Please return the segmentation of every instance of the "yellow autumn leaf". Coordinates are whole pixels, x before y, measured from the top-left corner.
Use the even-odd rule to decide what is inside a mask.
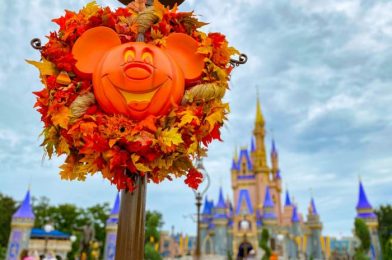
[[[65,154],[69,154],[70,152],[69,146],[67,142],[64,137],[60,136],[58,144],[56,147],[56,151],[58,155]]]
[[[60,172],[61,179],[70,180],[74,180],[76,179],[81,181],[85,180],[86,176],[86,173],[80,170],[80,168],[77,162],[76,161],[74,156],[68,156],[64,164],[60,166],[61,171]]]
[[[186,110],[183,114],[181,118],[181,120],[178,126],[179,127],[181,127],[192,122],[195,119],[199,124],[199,118],[192,114],[194,113],[190,112],[192,111]]]
[[[67,126],[69,122],[70,116],[71,116],[70,109],[64,106],[61,106],[58,111],[55,112],[52,117],[52,121],[54,125],[57,125],[63,128],[67,128]]]
[[[49,61],[45,60],[47,59],[42,59],[42,62],[34,61],[30,60],[26,60],[26,62],[34,66],[39,69],[41,75],[53,75],[57,73],[56,69],[54,64]]]
[[[192,154],[198,150],[199,144],[196,140],[195,142],[194,142],[189,146],[188,151],[189,154]]]
[[[215,124],[219,123],[219,124],[223,122],[224,116],[224,115],[223,111],[219,110],[215,112],[206,117],[206,120],[209,124],[209,131],[211,132],[213,129],[215,125]]]
[[[94,15],[98,12],[99,8],[99,7],[96,2],[97,1],[93,1],[89,3],[81,10],[81,12],[87,19]]]
[[[154,5],[154,14],[159,17],[159,20],[162,20],[163,16],[163,15],[166,11],[166,8],[161,4],[159,0],[154,0],[153,7]]]
[[[132,154],[131,157],[133,163],[138,171],[143,172],[151,171],[151,169],[142,163],[138,163],[138,162],[140,158],[140,156],[136,154]]]
[[[178,128],[174,128],[174,127],[169,130],[163,130],[161,134],[161,140],[164,145],[168,146],[177,145],[183,142],[182,137],[180,133],[178,133]]]

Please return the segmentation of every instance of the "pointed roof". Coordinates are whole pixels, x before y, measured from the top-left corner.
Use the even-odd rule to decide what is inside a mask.
[[[24,199],[20,205],[20,206],[17,211],[13,214],[12,218],[18,218],[31,219],[35,219],[35,216],[32,209],[30,202],[30,190],[28,190],[24,198]]]
[[[287,206],[291,206],[292,205],[290,197],[289,192],[290,191],[286,190],[285,205],[284,203],[285,208]]]
[[[256,150],[255,141],[253,137],[251,137],[251,152],[257,151]]]
[[[276,155],[278,154],[275,143],[274,139],[272,139],[271,150],[271,154]]]
[[[216,208],[226,208],[226,205],[223,194],[223,190],[221,186],[219,192],[219,196],[218,201],[215,207]]]
[[[280,170],[278,170],[276,175],[276,179],[282,180],[281,179],[281,174]]]
[[[116,196],[115,202],[111,211],[109,217],[107,221],[108,224],[113,223],[117,224],[118,220],[118,218],[120,210],[120,196],[118,192]]]
[[[234,158],[232,161],[231,171],[232,170],[239,170],[239,165],[235,160]]]
[[[249,190],[245,189],[241,189],[239,192],[238,201],[237,203],[236,214],[237,215],[241,214],[241,206],[245,203],[246,208],[249,213],[252,214],[253,214],[253,209],[250,197]]]
[[[255,125],[262,125],[262,127],[265,123],[263,115],[261,110],[261,106],[260,103],[259,98],[257,98],[256,111]]]
[[[269,186],[266,187],[266,192],[264,201],[263,210],[264,210],[263,219],[267,219],[271,220],[272,219],[276,219],[276,215],[273,209],[274,209],[274,203],[271,196]]]
[[[318,214],[315,203],[314,199],[312,196],[310,204],[311,214],[314,215],[318,215]]]
[[[244,148],[241,148],[239,157],[238,164],[237,163],[238,168],[240,167],[240,163],[245,156],[246,165],[247,163],[247,168],[248,170],[252,170],[253,168],[252,162],[247,148],[246,147],[242,147]]]
[[[359,181],[359,195],[358,202],[356,208],[359,209],[372,209],[372,207],[368,200],[363,186],[361,181]]]
[[[205,198],[202,212],[203,216],[205,214],[208,214],[208,209],[209,205],[207,196],[205,196]]]
[[[118,215],[120,210],[120,198],[119,193],[117,193],[114,205],[110,214],[111,215]]]
[[[271,196],[270,191],[270,189],[268,185],[266,188],[266,192],[264,201],[263,208],[272,208],[274,207],[274,203]]]
[[[298,213],[297,206],[295,205],[293,209],[293,212],[291,220],[293,223],[297,223],[301,221],[300,220]]]

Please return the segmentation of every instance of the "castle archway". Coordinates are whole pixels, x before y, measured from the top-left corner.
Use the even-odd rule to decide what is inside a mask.
[[[213,242],[210,236],[207,236],[204,241],[203,243],[204,253],[204,254],[211,255],[209,254],[214,254],[214,247]]]
[[[246,259],[246,257],[248,257],[250,253],[253,249],[253,247],[250,242],[244,241],[239,245],[238,252],[238,259],[243,260],[241,259]]]

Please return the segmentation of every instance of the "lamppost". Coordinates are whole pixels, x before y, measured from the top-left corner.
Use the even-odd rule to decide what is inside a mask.
[[[203,179],[202,183],[206,182],[206,186],[201,192],[198,188],[198,190],[193,190],[195,197],[196,201],[197,213],[197,233],[196,242],[195,259],[199,260],[201,255],[200,242],[200,209],[202,204],[202,200],[209,187],[210,183],[210,178],[206,170],[205,169],[201,158],[198,158],[196,162],[196,169],[203,175]]]
[[[49,222],[50,223],[45,224],[43,228],[44,230],[47,234],[45,236],[45,241],[44,256],[46,259],[48,248],[48,241],[49,233],[53,231],[54,229],[53,225]]]

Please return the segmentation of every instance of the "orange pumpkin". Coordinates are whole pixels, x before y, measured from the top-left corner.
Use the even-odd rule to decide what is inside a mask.
[[[181,33],[174,33],[166,38],[166,47],[162,49],[154,45],[140,42],[133,42],[122,44],[116,32],[107,27],[100,26],[88,30],[77,40],[72,50],[74,57],[77,61],[76,68],[83,73],[92,74],[94,93],[99,104],[106,113],[113,114],[124,114],[133,119],[140,120],[150,115],[166,115],[170,108],[179,104],[183,96],[186,83],[197,80],[201,76],[204,65],[203,56],[197,53],[198,43],[188,35]]]

